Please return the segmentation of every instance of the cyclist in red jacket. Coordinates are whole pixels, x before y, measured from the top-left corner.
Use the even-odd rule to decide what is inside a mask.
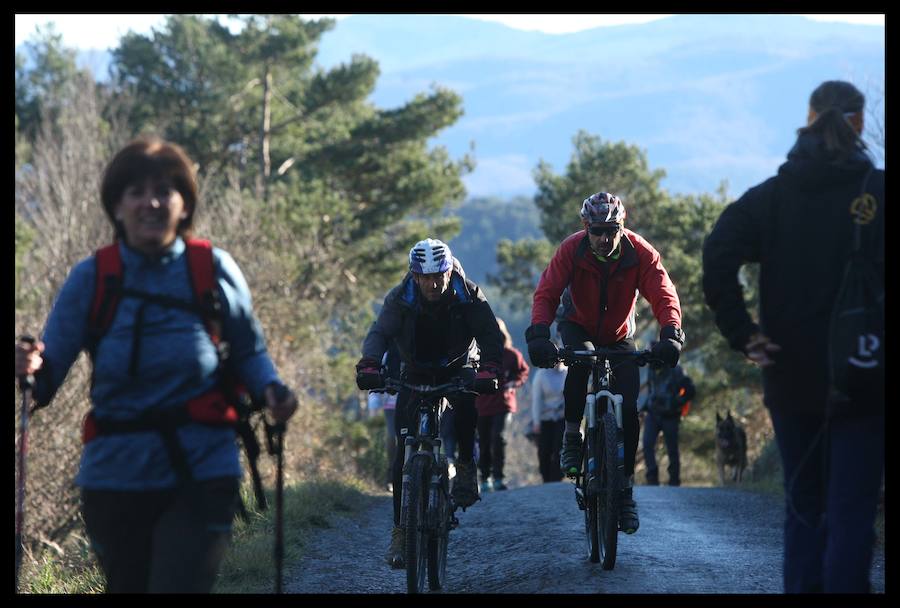
[[[558,357],[558,349],[550,339],[550,327],[562,298],[563,310],[557,326],[565,347],[580,349],[602,348],[634,351],[635,307],[638,292],[647,299],[661,328],[658,342],[652,347],[655,357],[672,368],[677,364],[684,341],[680,304],[675,288],[662,264],[658,251],[637,233],[624,228],[625,210],[620,198],[612,194],[601,192],[584,199],[581,214],[584,230],[571,235],[562,242],[541,277],[533,298],[532,324],[525,332],[530,359],[535,366],[548,368],[554,365]],[[611,380],[612,391],[623,395],[623,425],[625,444],[625,479],[618,526],[624,533],[633,534],[639,527],[637,508],[632,492],[634,467],[639,433],[639,422],[636,405],[639,388],[639,369],[632,360],[618,366]],[[585,406],[589,368],[585,366],[570,366],[564,388],[566,424],[560,461],[564,474],[576,474],[582,459],[582,440],[580,428]],[[621,363],[613,358],[612,365]]]

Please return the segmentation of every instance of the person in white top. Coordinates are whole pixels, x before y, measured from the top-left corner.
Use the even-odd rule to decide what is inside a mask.
[[[561,481],[562,473],[558,465],[563,434],[565,425],[564,414],[564,397],[563,392],[567,369],[565,363],[559,362],[555,367],[538,369],[533,380],[531,391],[532,399],[532,431],[537,437],[539,468],[544,483]]]

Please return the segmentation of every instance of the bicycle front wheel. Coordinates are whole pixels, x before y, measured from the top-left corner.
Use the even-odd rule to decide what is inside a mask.
[[[405,525],[405,557],[407,580],[407,591],[412,594],[421,593],[424,589],[425,583],[428,540],[429,535],[427,518],[428,498],[428,491],[432,459],[430,455],[421,454],[413,457],[408,464],[409,470],[409,480],[408,484],[409,500]]]
[[[584,505],[584,515],[588,557],[591,562],[595,563],[600,560],[599,526],[598,473],[596,467],[603,461],[599,458],[598,443],[598,434],[597,429],[586,429],[583,453],[583,460],[581,480]]]
[[[428,577],[430,590],[441,590],[445,581],[449,534],[451,517],[449,495],[449,480],[447,460],[442,455],[439,466],[440,479],[437,491],[437,501],[428,512],[434,519],[430,527],[433,531],[429,538],[428,545]]]
[[[598,453],[602,453],[602,464],[599,468],[599,491],[597,495],[598,511],[598,534],[600,559],[603,569],[610,570],[615,566],[617,547],[618,519],[622,481],[618,466],[617,443],[618,427],[614,413],[608,412],[601,418],[598,436],[601,445]]]

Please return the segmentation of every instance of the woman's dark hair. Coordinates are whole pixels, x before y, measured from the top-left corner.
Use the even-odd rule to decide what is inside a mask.
[[[177,233],[184,238],[191,236],[198,195],[197,181],[192,161],[179,145],[156,138],[140,138],[129,143],[116,154],[105,169],[100,189],[102,205],[119,238],[124,238],[124,230],[115,217],[115,210],[126,188],[149,178],[157,179],[168,178],[183,198],[187,215],[178,225]]]
[[[846,115],[863,112],[866,97],[848,81],[825,81],[815,89],[810,96],[809,107],[817,113],[817,119],[811,124],[798,130],[798,134],[815,133],[821,136],[824,141],[827,152],[837,156],[844,156],[856,150],[862,150],[866,147],[860,136],[848,121]]]

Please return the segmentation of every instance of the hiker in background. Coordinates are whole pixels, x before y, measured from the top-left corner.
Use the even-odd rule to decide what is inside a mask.
[[[384,389],[373,389],[368,392],[368,408],[370,417],[383,413],[385,420],[385,444],[387,461],[386,478],[386,489],[392,493],[392,468],[397,449],[395,425],[395,413],[397,398],[396,391]],[[391,342],[382,360],[382,367],[386,378],[399,379],[401,370],[401,361],[395,343]]]
[[[673,368],[665,367],[656,368],[648,367],[647,376],[647,396],[639,411],[643,416],[643,451],[646,468],[646,484],[651,485],[659,485],[659,473],[655,455],[657,442],[660,431],[663,435],[668,459],[668,486],[680,486],[680,462],[678,436],[681,418],[687,414],[690,402],[695,394],[695,387],[690,377],[685,374],[680,364]]]
[[[785,592],[863,593],[870,590],[869,576],[875,539],[874,522],[885,457],[884,377],[866,384],[860,394],[837,397],[829,371],[832,348],[829,338],[832,316],[857,228],[874,221],[862,246],[875,251],[866,258],[884,290],[884,170],[875,170],[862,142],[864,97],[851,83],[827,80],[814,90],[809,100],[807,123],[775,176],[754,187],[725,208],[703,246],[703,287],[707,304],[715,314],[716,323],[731,347],[762,368],[764,402],[771,417],[782,464],[786,505],[783,572]],[[748,314],[738,273],[742,264],[759,263],[759,325]]]
[[[503,320],[497,317],[497,324],[504,338],[500,377],[501,391],[493,394],[483,394],[478,396],[475,403],[478,413],[477,427],[479,450],[478,465],[481,475],[481,492],[496,490],[500,491],[508,489],[503,481],[506,450],[506,441],[504,434],[513,414],[517,411],[516,391],[527,379],[529,368],[525,362],[522,353],[515,348],[510,335]]]
[[[84,446],[75,483],[81,487],[82,513],[89,538],[104,573],[107,592],[210,592],[230,538],[232,521],[238,503],[241,466],[230,417],[235,414],[224,379],[235,375],[254,399],[263,401],[273,422],[286,422],[298,407],[294,394],[283,385],[267,353],[261,328],[254,315],[247,283],[231,255],[219,249],[204,247],[214,262],[214,289],[210,292],[221,308],[218,314],[194,302],[191,281],[197,278],[188,262],[192,221],[198,205],[194,164],[179,146],[156,139],[139,139],[121,149],[105,169],[99,196],[115,232],[116,242],[107,251],[121,263],[121,283],[118,287],[98,278],[98,253],[74,265],[55,300],[40,341],[18,343],[15,349],[15,376],[35,374],[34,397],[37,406],[48,406],[80,352],[87,349],[92,359],[91,414],[85,419]],[[85,323],[98,308],[112,317],[102,336]],[[228,339],[227,370],[208,326],[221,323],[220,336]],[[101,283],[119,300],[115,308],[94,300]]]
[[[564,386],[568,369],[563,360],[559,359],[554,367],[537,370],[532,381],[531,390],[532,404],[532,434],[536,437],[538,454],[539,469],[544,483],[561,481],[563,476],[559,464],[560,452],[565,425],[564,412]],[[562,343],[556,342],[557,348]]]

